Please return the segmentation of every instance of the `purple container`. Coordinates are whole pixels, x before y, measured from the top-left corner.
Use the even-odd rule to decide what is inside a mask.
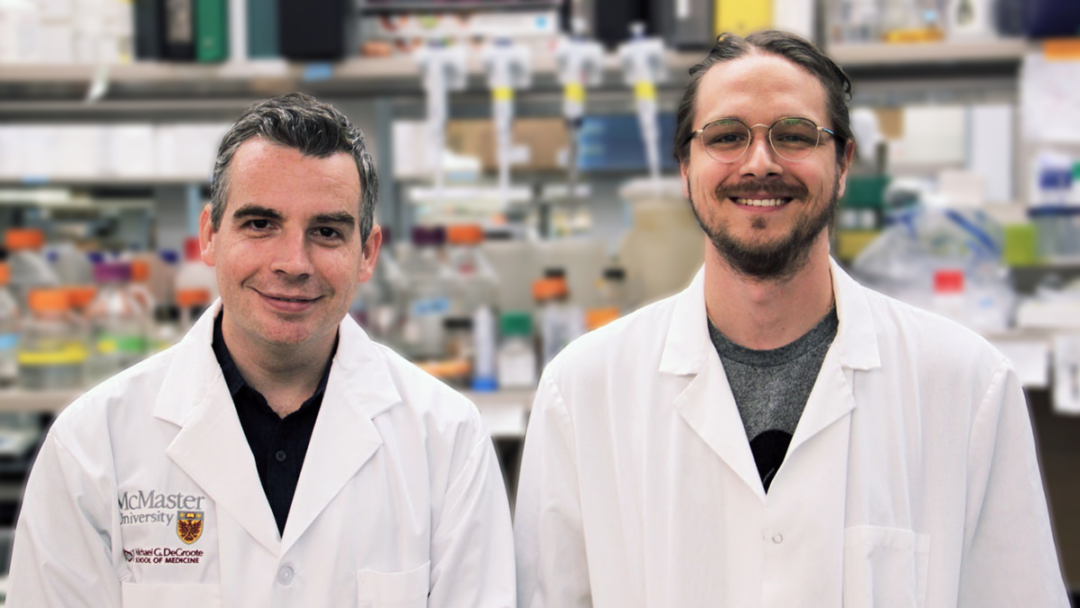
[[[418,227],[412,228],[412,242],[415,247],[436,247],[444,245],[446,240],[445,228],[441,226],[423,227]]]
[[[94,280],[98,283],[118,283],[130,281],[131,275],[131,267],[129,263],[117,262],[101,263],[94,266]]]

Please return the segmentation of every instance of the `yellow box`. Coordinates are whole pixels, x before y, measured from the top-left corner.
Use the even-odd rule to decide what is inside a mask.
[[[745,36],[759,30],[770,29],[773,23],[772,12],[773,0],[716,0],[715,9],[715,26],[717,35],[727,32],[741,36]]]
[[[874,230],[839,230],[836,235],[837,247],[836,254],[838,259],[842,261],[848,261],[852,260],[860,254],[862,250],[880,235],[880,231]]]

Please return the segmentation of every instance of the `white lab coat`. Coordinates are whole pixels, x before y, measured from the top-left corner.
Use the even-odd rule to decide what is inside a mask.
[[[167,608],[302,607],[420,608],[509,607],[515,603],[514,560],[509,509],[493,446],[472,403],[366,336],[349,317],[340,324],[339,343],[284,532],[280,535],[257,473],[254,459],[211,345],[216,306],[203,316],[179,345],[103,383],[66,408],[51,428],[29,479],[16,532],[10,578],[9,607]],[[178,514],[202,513],[201,535],[189,545],[179,537]]]
[[[1068,608],[1055,550],[1024,395],[1010,364],[981,338],[957,325],[860,287],[834,263],[831,270],[840,325],[780,468],[766,496],[737,407],[707,329],[702,272],[686,290],[573,342],[543,373],[527,435],[515,515],[519,606],[531,608],[861,607]]]

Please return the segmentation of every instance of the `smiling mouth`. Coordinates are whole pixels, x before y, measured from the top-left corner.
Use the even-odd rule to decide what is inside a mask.
[[[311,303],[319,300],[321,296],[315,297],[293,297],[269,294],[258,292],[261,295],[266,298],[274,301],[300,304]]]
[[[778,207],[790,203],[794,198],[775,198],[763,199],[741,198],[731,197],[730,200],[739,205],[745,206],[769,208],[772,207]]]

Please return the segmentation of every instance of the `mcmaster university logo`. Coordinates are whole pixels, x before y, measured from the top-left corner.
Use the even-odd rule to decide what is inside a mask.
[[[197,541],[201,536],[203,529],[203,519],[204,515],[202,511],[179,511],[177,514],[177,535],[184,543],[189,545]]]

